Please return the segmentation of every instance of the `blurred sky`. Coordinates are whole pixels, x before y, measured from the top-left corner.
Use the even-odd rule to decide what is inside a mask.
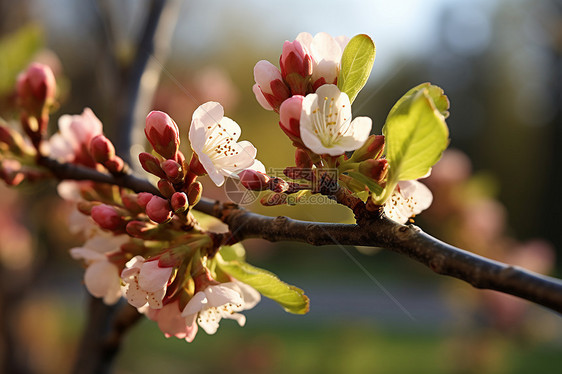
[[[276,2],[253,0],[232,1],[183,1],[173,44],[173,55],[181,54],[187,57],[205,55],[240,38],[256,43],[258,48],[278,49],[283,40],[293,40],[299,32],[306,31],[313,34],[322,31],[335,35],[351,36],[365,32],[375,40],[377,51],[373,80],[381,79],[388,70],[412,56],[433,53],[442,41],[439,35],[439,19],[442,7],[454,5],[463,8],[462,17],[457,18],[457,33],[445,36],[454,41],[458,48],[477,51],[485,48],[490,38],[490,17],[497,4],[497,0],[476,0],[468,2],[461,0],[429,0],[365,1],[361,0],[333,1],[328,2],[316,0],[307,1],[291,0]],[[37,15],[47,19],[53,27],[51,37],[73,37],[87,43],[82,33],[88,29],[76,26],[86,21],[80,14],[100,11],[96,1],[75,2],[68,0],[38,0],[38,6],[34,8]],[[138,21],[142,19],[144,4],[135,0],[118,0],[109,5],[121,11],[114,13],[117,38],[126,38],[135,32]]]

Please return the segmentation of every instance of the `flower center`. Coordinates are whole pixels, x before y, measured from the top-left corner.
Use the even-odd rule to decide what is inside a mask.
[[[324,147],[329,148],[337,144],[340,140],[350,129],[350,121],[346,118],[341,116],[341,112],[345,106],[344,104],[340,109],[337,104],[334,97],[323,97],[321,106],[319,102],[317,107],[313,110],[312,115],[313,131],[319,138]]]
[[[203,152],[207,154],[212,161],[225,157],[232,156],[239,154],[239,150],[233,137],[237,133],[230,134],[222,127],[220,123],[215,124],[217,125],[207,127],[206,132],[208,140],[206,143]]]

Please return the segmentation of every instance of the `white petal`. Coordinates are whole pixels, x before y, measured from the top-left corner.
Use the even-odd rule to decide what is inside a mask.
[[[159,267],[157,259],[152,261],[148,261],[144,263],[140,270],[139,277],[138,275],[139,286],[144,290],[148,292],[155,292],[160,290],[165,287],[168,282],[172,272],[173,268],[171,267]]]
[[[124,294],[128,302],[133,306],[137,308],[141,308],[147,304],[147,296],[146,292],[142,291],[139,286],[137,282],[131,282],[126,285]]]
[[[265,109],[270,111],[274,109],[273,108],[266,99],[262,92],[257,83],[253,85],[252,90],[254,92],[256,99],[261,106]]]
[[[76,247],[69,250],[72,258],[77,260],[82,259],[88,262],[102,261],[106,259],[106,256],[96,251],[82,247]]]
[[[340,47],[343,56],[343,52],[345,48],[350,40],[350,38],[346,36],[342,35],[334,38]]]
[[[117,283],[113,283],[107,291],[104,297],[103,298],[104,303],[107,305],[112,305],[116,303],[117,303],[122,296],[121,287],[118,281]]]
[[[219,313],[216,308],[207,308],[200,312],[197,320],[200,327],[202,327],[207,334],[211,335],[215,334],[218,329],[221,318]]]
[[[198,107],[193,114],[192,121],[199,121],[200,125],[204,127],[212,126],[219,122],[223,119],[224,115],[224,110],[221,104],[217,102],[210,101],[203,104]]]
[[[338,75],[339,63],[334,61],[328,60],[322,60],[317,62],[313,69],[312,78],[313,82],[321,78],[324,78],[326,83],[334,83]]]
[[[223,315],[223,318],[231,319],[237,321],[238,325],[242,327],[245,325],[246,321],[246,316],[242,314],[238,313],[232,313],[234,314]]]
[[[317,135],[308,127],[312,126],[303,121],[302,115],[301,117],[301,122],[300,127],[301,139],[306,147],[312,151],[317,154],[325,154],[329,151],[322,143],[318,135]]]
[[[426,209],[431,205],[433,198],[431,191],[423,184],[414,180],[409,181],[401,181],[397,184],[400,188],[401,193],[406,199],[411,198],[416,201],[416,209],[413,210],[414,214],[418,214],[422,211]]]
[[[215,165],[222,174],[226,176],[230,176],[238,171],[248,168],[253,165],[258,150],[248,141],[242,141],[232,146],[234,150],[237,154],[219,157],[215,161]]]
[[[134,268],[140,270],[140,269],[142,265],[145,261],[143,257],[139,255],[138,255],[134,257],[125,264],[126,268],[130,268],[132,269]]]
[[[429,207],[432,201],[432,195],[430,190],[424,185],[416,181],[400,181],[398,187],[384,207],[384,212],[387,217],[401,224],[405,224],[411,216],[418,214]]]
[[[268,61],[262,60],[255,64],[254,71],[254,80],[259,86],[262,92],[265,93],[272,94],[271,86],[271,82],[278,79],[282,80],[281,74],[278,68]]]
[[[59,133],[54,133],[49,139],[49,155],[53,158],[60,160],[68,161],[72,161],[74,157],[74,153],[75,145],[72,144],[67,140]]]
[[[323,31],[315,35],[311,43],[310,47],[312,54],[316,61],[326,60],[327,61],[332,61],[339,64],[341,58],[342,52],[340,46],[333,37]]]
[[[361,147],[366,141],[370,134],[372,123],[371,119],[367,117],[356,117],[350,125],[350,134],[342,137],[337,143],[346,151],[352,151],[357,149]]]
[[[208,303],[205,292],[197,292],[190,300],[182,312],[182,316],[187,317],[195,314],[202,310]]]
[[[301,44],[306,51],[306,52],[310,54],[310,47],[313,40],[313,36],[310,33],[306,32],[300,32],[295,39],[297,41]]]
[[[254,170],[262,173],[266,173],[266,169],[263,163],[256,159],[255,159],[253,163],[250,167],[246,168],[249,169]]]
[[[219,187],[223,185],[225,179],[223,174],[219,171],[211,159],[206,154],[202,153],[198,154],[200,162],[207,173],[213,182]]]
[[[221,132],[226,132],[231,139],[229,139],[233,142],[237,142],[240,136],[241,130],[240,126],[233,120],[228,117],[223,117],[220,121],[221,128]]]
[[[239,281],[234,281],[241,290],[244,301],[244,309],[246,310],[251,309],[260,302],[261,298],[260,294],[257,290],[250,286],[244,283]]]
[[[215,286],[211,286],[206,289],[205,293],[209,302],[208,306],[215,307],[219,307],[224,305],[230,303],[236,306],[243,304],[243,300],[240,294],[232,289],[223,285],[219,285]]]
[[[331,84],[326,84],[321,86],[316,90],[316,94],[317,94],[319,98],[318,100],[322,100],[326,97],[329,99],[334,97],[335,104],[347,104],[345,109],[345,114],[351,114],[351,109],[349,103],[349,97],[345,93],[340,91],[337,85]],[[341,97],[344,101],[339,101]],[[345,99],[347,96],[347,102]],[[304,107],[304,101],[303,104]]]
[[[105,296],[110,290],[114,290],[115,286],[119,286],[120,282],[119,283],[118,269],[115,265],[107,261],[96,261],[86,269],[84,279],[86,287],[93,296],[101,298]]]
[[[118,235],[116,236],[110,233],[100,231],[100,232],[93,236],[84,243],[84,247],[94,250],[100,253],[106,253],[116,251],[120,249],[121,245],[129,241],[129,237],[126,235]]]
[[[163,305],[162,301],[164,297],[166,292],[166,288],[164,288],[158,290],[154,292],[148,292],[147,295],[147,300],[150,307],[151,308],[156,309],[160,309],[164,306]]]

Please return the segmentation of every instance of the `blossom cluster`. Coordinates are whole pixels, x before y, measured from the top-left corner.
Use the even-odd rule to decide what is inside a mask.
[[[263,205],[286,204],[287,198],[308,193],[331,196],[343,191],[364,201],[367,209],[401,223],[428,207],[432,199],[430,191],[415,179],[427,175],[442,150],[432,145],[443,141],[442,121],[449,103],[439,89],[427,84],[416,87],[399,100],[389,115],[385,136],[371,134],[372,122],[368,117],[352,118],[351,103],[368,78],[374,58],[374,45],[367,35],[334,38],[323,32],[315,36],[301,32],[293,42],[284,42],[278,68],[267,61],[259,61],[254,68],[255,83],[253,91],[260,106],[278,113],[281,130],[291,139],[295,148],[295,165],[284,169],[285,179],[267,174],[265,166],[256,159],[257,149],[249,141],[240,141],[241,127],[226,115],[220,103],[210,102],[200,105],[193,114],[188,136],[191,155],[187,158],[181,149],[182,136],[175,121],[165,112],[153,111],[147,115],[144,132],[152,150],[138,154],[141,166],[157,182],[154,188],[142,191],[90,181],[62,181],[58,187],[59,195],[77,205],[79,213],[72,218],[71,229],[85,234],[85,244],[71,250],[71,256],[85,264],[84,283],[89,292],[110,305],[122,297],[157,324],[165,335],[192,341],[200,327],[209,334],[215,334],[222,318],[233,319],[242,326],[246,321],[242,311],[252,308],[260,301],[260,292],[276,301],[288,311],[300,314],[308,312],[309,300],[300,289],[283,283],[275,275],[247,264],[243,248],[235,243],[233,233],[216,233],[204,228],[192,212],[202,197],[203,186],[198,178],[206,175],[220,188],[227,178],[236,178],[249,190],[264,191]],[[25,138],[6,124],[0,124],[0,177],[11,186],[61,176],[48,167],[51,161],[97,171],[119,179],[129,173],[128,168],[104,133],[102,123],[88,107],[79,115],[62,115],[58,121],[58,132],[49,137],[46,130],[50,111],[55,103],[56,83],[53,74],[45,65],[33,64],[18,78],[18,95]],[[396,141],[404,131],[410,133],[407,144],[396,153]],[[430,161],[422,161],[416,156],[424,146]]]

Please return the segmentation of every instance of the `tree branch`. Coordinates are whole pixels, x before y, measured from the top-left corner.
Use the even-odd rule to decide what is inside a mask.
[[[562,280],[542,275],[514,266],[495,261],[446,244],[423,232],[414,225],[401,225],[382,216],[376,216],[362,208],[355,207],[357,224],[320,223],[295,220],[287,217],[270,217],[250,212],[232,203],[223,203],[203,198],[194,208],[219,219],[228,225],[232,234],[223,241],[230,243],[250,238],[261,238],[271,241],[297,241],[317,246],[324,245],[354,245],[382,247],[409,257],[426,266],[436,273],[460,279],[478,288],[498,291],[513,295],[547,307],[562,314]],[[158,190],[148,181],[129,175],[116,177],[77,165],[63,164],[47,158],[45,164],[60,179],[89,180],[117,185],[131,189],[137,192],[149,192],[159,195]]]

